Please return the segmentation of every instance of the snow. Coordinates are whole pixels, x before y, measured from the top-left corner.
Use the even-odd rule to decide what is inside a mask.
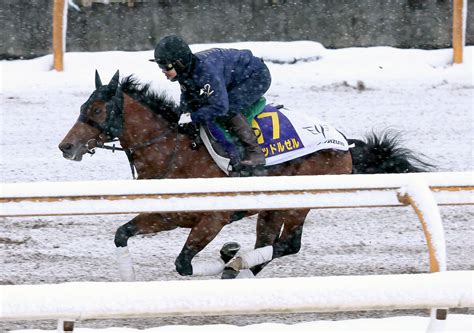
[[[405,50],[387,47],[328,49],[316,42],[299,41],[295,42],[247,42],[243,43],[192,45],[194,52],[211,47],[248,48],[266,61],[273,76],[273,83],[266,97],[269,102],[282,103],[290,110],[314,114],[335,126],[349,137],[362,137],[365,133],[390,127],[401,130],[407,147],[423,153],[437,165],[439,171],[473,171],[473,46],[464,47],[464,64],[452,65],[452,50]],[[146,61],[154,55],[152,50],[141,52],[65,53],[65,72],[52,71],[52,55],[30,60],[1,61],[1,104],[0,172],[3,183],[117,180],[130,179],[130,170],[125,157],[118,153],[100,152],[78,164],[63,159],[57,145],[78,116],[80,107],[94,89],[94,72],[97,68],[105,84],[118,68],[122,77],[134,73],[141,82],[151,82],[154,89],[164,91],[177,100],[179,96],[179,86],[166,81],[154,63]],[[2,219],[0,237],[13,243],[5,245],[6,261],[1,273],[2,280],[22,284],[78,280],[115,281],[113,262],[108,253],[112,252],[113,228],[124,222],[112,217],[86,223],[87,234],[59,234],[66,220],[26,220],[39,227],[19,226],[15,219]],[[385,265],[395,271],[404,270],[407,264],[397,253],[400,248],[409,249],[415,245],[406,230],[410,227],[403,221],[414,217],[398,211],[395,216],[389,212],[364,211],[357,213],[351,210],[322,213],[331,223],[326,227],[323,223],[314,235],[308,227],[305,236],[317,239],[315,245],[306,237],[301,254],[271,264],[262,273],[274,276],[331,272],[334,267],[348,274],[352,271],[351,263],[362,270],[370,266],[371,272],[380,272],[379,267]],[[429,321],[426,317],[411,316],[379,319],[360,319],[303,323],[286,326],[268,322],[242,327],[235,326],[249,321],[241,317],[226,326],[192,326],[193,331],[229,330],[246,331],[254,329],[280,331],[299,330],[354,331],[370,329],[376,331],[425,331]],[[166,235],[158,238],[161,247],[144,237],[132,244],[132,256],[141,256],[138,278],[148,280],[180,278],[172,272],[174,257],[182,245],[187,234],[174,231],[177,236]],[[454,267],[468,270],[472,265],[472,208],[457,206],[455,212],[444,211],[455,227],[444,226],[447,233],[458,241],[447,240],[449,248],[457,255],[447,253],[448,271]],[[390,248],[385,256],[370,260],[374,252],[342,256],[352,244],[368,242],[361,234]],[[474,316],[449,314],[447,330],[472,331]],[[246,247],[252,247],[252,238],[236,235],[241,228],[244,234],[253,232],[251,227],[235,224],[222,233],[229,240],[236,238]],[[403,227],[403,234],[396,234],[392,244],[388,228],[376,229],[388,223]],[[190,330],[190,325],[181,328],[164,326],[146,331]],[[406,269],[424,270],[419,259]],[[342,220],[363,221],[352,230],[350,223],[341,224]],[[316,264],[307,264],[307,259],[319,254]],[[103,331],[82,329],[79,322],[77,332]],[[62,268],[68,257],[72,260],[67,269]],[[77,219],[66,222],[70,231]],[[134,330],[116,328],[108,330],[129,332]],[[16,323],[9,328],[17,329],[25,326]],[[218,249],[219,243],[213,243],[209,248]],[[150,257],[151,253],[159,254],[159,258]],[[81,225],[77,230],[85,231]],[[377,223],[371,224],[373,217]]]
[[[307,41],[296,42],[252,42],[191,45],[192,50],[197,51],[212,47],[247,48],[270,64],[274,85],[294,85],[311,87],[313,83],[318,85],[331,84],[344,80],[350,84],[362,80],[366,86],[371,87],[408,85],[429,87],[437,84],[472,85],[472,47],[468,46],[464,49],[465,54],[464,63],[452,66],[452,49],[430,50],[412,50],[387,47],[333,49],[326,49],[319,43]],[[87,53],[70,52],[65,54],[65,71],[58,73],[50,70],[52,65],[52,56],[50,55],[31,60],[2,61],[2,70],[8,81],[3,92],[28,91],[40,88],[71,89],[86,88],[93,89],[93,73],[97,68],[105,84],[118,68],[122,77],[133,73],[143,82],[152,82],[154,87],[165,90],[178,97],[179,88],[161,76],[156,64],[146,61],[153,57],[153,51],[133,52],[112,51],[114,52],[97,52],[90,58]],[[35,79],[25,81],[23,77],[35,74]],[[284,79],[278,80],[283,71]]]
[[[196,326],[191,327],[182,325],[166,326],[142,330],[116,327],[104,329],[75,328],[73,332],[82,333],[166,333],[170,332],[177,333],[211,333],[232,332],[247,333],[251,332],[260,333],[289,333],[300,332],[304,333],[315,332],[319,332],[323,333],[330,332],[340,333],[345,332],[357,333],[372,332],[387,332],[425,333],[429,324],[429,318],[415,317],[403,316],[405,317],[398,317],[378,319],[364,319],[333,321],[324,321],[308,323],[300,323],[292,325],[279,324],[275,323],[256,324],[243,327],[239,326],[221,324]],[[446,322],[445,328],[440,332],[448,332],[465,333],[472,332],[472,320],[471,316],[463,315],[451,315]],[[58,332],[55,330],[18,330],[14,333],[53,333]]]

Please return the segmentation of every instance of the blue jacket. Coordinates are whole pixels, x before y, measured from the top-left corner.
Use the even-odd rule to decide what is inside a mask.
[[[187,112],[191,112],[191,117],[194,122],[204,123],[212,120],[217,117],[226,115],[229,111],[229,98],[227,92],[237,87],[253,73],[260,70],[265,66],[260,58],[254,57],[250,50],[223,49],[215,48],[194,54],[194,58],[188,72],[183,73],[179,76],[178,80],[181,86],[180,110],[182,113]]]

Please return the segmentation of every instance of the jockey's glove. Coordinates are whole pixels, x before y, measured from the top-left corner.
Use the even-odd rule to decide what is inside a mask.
[[[178,121],[178,125],[183,125],[192,122],[191,115],[190,113],[182,113]]]

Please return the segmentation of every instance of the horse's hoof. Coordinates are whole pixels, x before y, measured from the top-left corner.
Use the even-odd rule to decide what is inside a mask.
[[[192,266],[190,262],[186,262],[178,260],[180,258],[178,257],[175,262],[176,271],[182,276],[189,276],[193,274],[193,271]]]
[[[223,245],[223,246],[220,251],[221,259],[225,262],[223,263],[228,263],[235,255],[240,249],[240,245],[236,242],[228,242]]]
[[[227,267],[226,267],[223,272],[221,276],[221,279],[234,279],[239,275],[239,271],[237,271],[231,268]]]

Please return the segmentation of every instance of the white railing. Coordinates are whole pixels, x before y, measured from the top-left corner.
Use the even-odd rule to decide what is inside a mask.
[[[121,214],[149,212],[248,210],[304,208],[342,208],[402,206],[399,196],[399,190],[414,182],[426,184],[432,191],[438,205],[451,205],[474,204],[474,172],[453,172],[448,173],[391,174],[375,175],[336,175],[244,178],[184,179],[67,182],[21,183],[1,183],[0,198],[1,208],[0,217],[13,216],[72,215]]]
[[[280,177],[190,179],[136,180],[112,181],[26,183],[14,183],[2,184],[0,198],[1,208],[0,217],[56,215],[77,215],[118,214],[148,212],[176,212],[242,210],[255,210],[309,208],[341,208],[380,207],[410,205],[414,208],[422,224],[429,250],[431,271],[445,271],[445,252],[444,235],[438,205],[474,205],[474,172],[462,172],[398,174],[302,176]]]
[[[180,281],[133,283],[71,283],[58,285],[18,286],[0,286],[3,307],[0,320],[67,319],[70,324],[77,319],[119,318],[177,315],[208,315],[250,313],[344,311],[396,309],[473,307],[472,286],[473,272],[446,272],[445,240],[438,205],[474,205],[474,172],[469,172],[438,173],[272,177],[240,178],[106,181],[2,184],[0,195],[1,210],[0,217],[74,215],[121,214],[147,212],[186,212],[237,210],[259,210],[307,208],[393,207],[411,205],[421,221],[428,246],[431,272],[442,273],[391,276],[306,278],[297,278],[277,280],[258,279],[253,281]],[[442,318],[446,316],[446,310],[435,310],[436,316]]]
[[[21,320],[62,319],[75,320],[117,318],[141,318],[146,317],[281,313],[326,312],[351,311],[440,308],[465,308],[474,306],[472,287],[473,271],[454,271],[438,273],[370,276],[346,276],[227,280],[199,280],[147,282],[94,282],[67,283],[52,285],[0,285],[0,293],[2,297],[2,310],[0,314],[0,320]]]

